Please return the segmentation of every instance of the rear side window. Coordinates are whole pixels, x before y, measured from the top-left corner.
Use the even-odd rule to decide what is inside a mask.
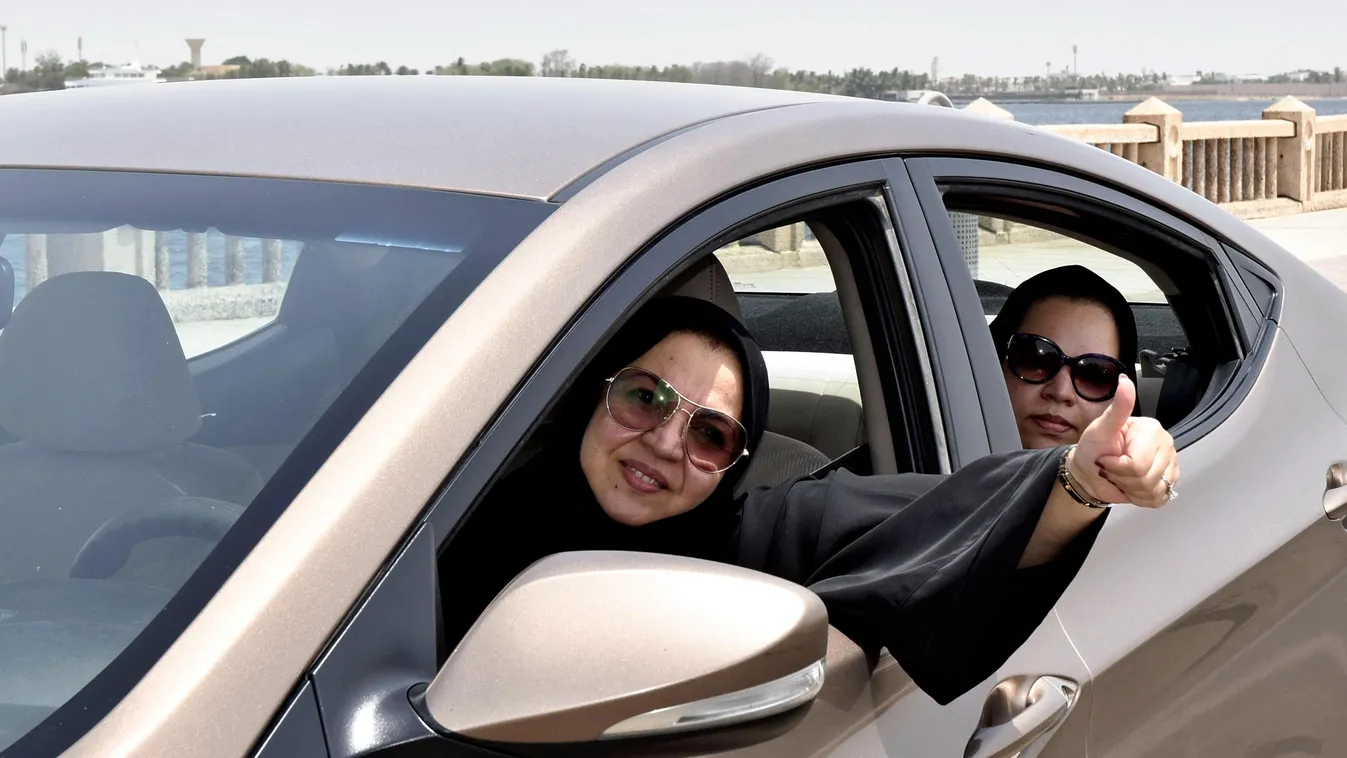
[[[0,300],[16,304],[0,313],[0,607],[0,747],[59,752],[104,714],[159,656],[397,372],[482,278],[552,210],[545,203],[431,191],[263,179],[103,172],[4,170],[0,183]]]

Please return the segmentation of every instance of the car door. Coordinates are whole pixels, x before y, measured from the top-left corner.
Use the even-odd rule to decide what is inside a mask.
[[[404,696],[410,686],[428,681],[447,650],[436,651],[436,607],[454,601],[454,576],[434,576],[435,551],[454,549],[453,535],[474,504],[527,441],[567,382],[633,305],[668,283],[700,251],[710,254],[718,242],[810,216],[819,220],[851,269],[832,273],[856,304],[848,317],[863,319],[861,374],[868,427],[891,430],[869,439],[880,450],[868,462],[878,470],[949,470],[951,446],[937,441],[951,425],[970,423],[953,409],[967,399],[948,392],[935,406],[927,393],[939,368],[925,352],[933,345],[926,317],[903,304],[914,302],[906,250],[910,244],[914,255],[930,255],[933,249],[924,230],[913,243],[896,233],[884,199],[891,177],[882,161],[866,161],[799,173],[734,194],[666,229],[652,228],[643,237],[658,240],[637,252],[612,280],[600,288],[533,369],[441,491],[392,564],[320,658],[261,747],[260,756],[282,755],[320,728],[332,757],[428,748],[444,755],[500,755],[512,750],[429,733]],[[974,734],[1008,748],[1009,733],[995,716],[977,732],[987,693],[976,693],[945,709],[918,690],[888,655],[871,662],[850,641],[835,633],[829,647],[826,687],[796,725],[784,731],[755,733],[753,724],[721,735],[727,740],[714,744],[676,743],[609,745],[614,754],[646,754],[654,748],[667,755],[874,755],[959,755]],[[1047,620],[1025,649],[1053,651],[1050,657],[1070,662],[1071,648],[1055,619]],[[1027,695],[1011,681],[992,696],[995,713]],[[1078,661],[1054,671],[1068,685],[1086,678]],[[931,311],[949,307],[949,297],[931,293],[922,302]],[[1051,708],[1044,725],[1049,728],[1069,710]],[[867,214],[868,227],[846,213]]]
[[[611,282],[594,273],[596,291],[581,293],[582,301],[593,296],[540,358],[428,508],[381,580],[352,614],[329,648],[316,662],[259,748],[259,755],[290,755],[302,745],[313,746],[315,729],[321,731],[328,755],[343,756],[380,752],[394,756],[404,749],[425,749],[427,742],[442,755],[498,755],[512,752],[507,748],[486,749],[469,741],[431,735],[404,696],[410,686],[429,681],[446,651],[437,639],[438,607],[454,601],[454,576],[436,577],[436,550],[453,550],[452,538],[468,511],[524,446],[566,384],[632,307],[656,288],[668,283],[693,252],[750,221],[771,225],[761,218],[809,198],[840,197],[864,187],[882,188],[883,172],[876,163],[846,165],[783,179],[728,198],[669,229],[632,223],[636,240],[624,255],[631,258]],[[855,647],[841,637],[835,641],[830,687],[843,686],[841,695],[824,695],[836,699],[857,694],[847,683],[867,689],[869,672]],[[864,699],[817,709],[809,730],[820,745],[833,741],[833,731],[869,712]],[[565,247],[536,237],[530,241],[562,256]],[[887,692],[894,680],[891,674],[879,677]],[[651,237],[659,242],[641,250]],[[574,242],[580,252],[593,248]]]
[[[964,258],[969,252],[968,235],[958,235],[950,211],[998,214],[1021,225],[1049,218],[1058,231],[1135,261],[1163,290],[1186,335],[1188,351],[1210,357],[1208,387],[1169,429],[1180,451],[1182,474],[1178,500],[1158,511],[1116,506],[1078,577],[1056,605],[1056,615],[1091,673],[1087,742],[1052,740],[1043,754],[1108,756],[1331,755],[1347,753],[1347,735],[1336,706],[1347,687],[1343,570],[1347,563],[1347,538],[1323,511],[1324,477],[1347,444],[1347,427],[1327,404],[1277,323],[1281,288],[1274,272],[1240,263],[1242,253],[1158,204],[1063,172],[986,160],[930,158],[908,163],[924,215],[931,227],[952,296],[966,313],[983,311]],[[1048,675],[1064,665],[1052,652],[1024,650],[1016,670]],[[970,317],[962,324],[970,351],[995,360],[986,332]],[[982,398],[986,412],[1005,416],[1009,401],[992,393]],[[1007,199],[1029,202],[1056,215],[1007,210]],[[1148,304],[1134,304],[1145,345]],[[1014,250],[976,249],[974,254],[1003,259]],[[1258,290],[1249,288],[1249,271],[1261,271]],[[1173,394],[1162,379],[1161,402]],[[1070,255],[1038,267],[1071,262]]]

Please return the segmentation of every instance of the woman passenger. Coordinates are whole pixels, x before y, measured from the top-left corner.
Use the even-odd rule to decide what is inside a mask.
[[[765,428],[769,389],[764,359],[752,337],[732,315],[701,299],[660,298],[645,306],[619,330],[573,386],[538,454],[495,486],[440,558],[447,640],[452,648],[499,591],[530,564],[553,553],[580,550],[644,551],[711,559],[762,571],[806,586],[823,599],[832,624],[868,651],[886,647],[919,687],[940,703],[948,703],[993,673],[1040,623],[1077,572],[1102,525],[1106,509],[1086,507],[1085,499],[1160,507],[1179,471],[1171,437],[1150,419],[1128,419],[1125,411],[1110,413],[1083,434],[1078,446],[986,456],[947,476],[911,474],[860,477],[842,469],[818,478],[803,476],[737,497],[733,493]],[[1066,458],[1078,502],[1059,481],[1059,462]]]
[[[1001,362],[1022,444],[1027,448],[1050,448],[1077,442],[1084,429],[1110,406],[1122,375],[1136,383],[1137,333],[1133,313],[1123,295],[1105,280],[1083,266],[1069,265],[1044,271],[1022,282],[1009,296],[990,327]]]

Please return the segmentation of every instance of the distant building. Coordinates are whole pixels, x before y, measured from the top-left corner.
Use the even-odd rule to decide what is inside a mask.
[[[111,66],[89,70],[87,77],[65,80],[65,88],[81,88],[158,83],[164,81],[159,75],[161,71],[154,67],[144,66],[137,61],[119,66]]]

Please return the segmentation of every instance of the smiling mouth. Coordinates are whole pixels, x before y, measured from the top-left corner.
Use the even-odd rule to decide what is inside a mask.
[[[638,463],[622,461],[621,466],[628,481],[637,491],[649,493],[667,489],[668,485],[658,473]]]

